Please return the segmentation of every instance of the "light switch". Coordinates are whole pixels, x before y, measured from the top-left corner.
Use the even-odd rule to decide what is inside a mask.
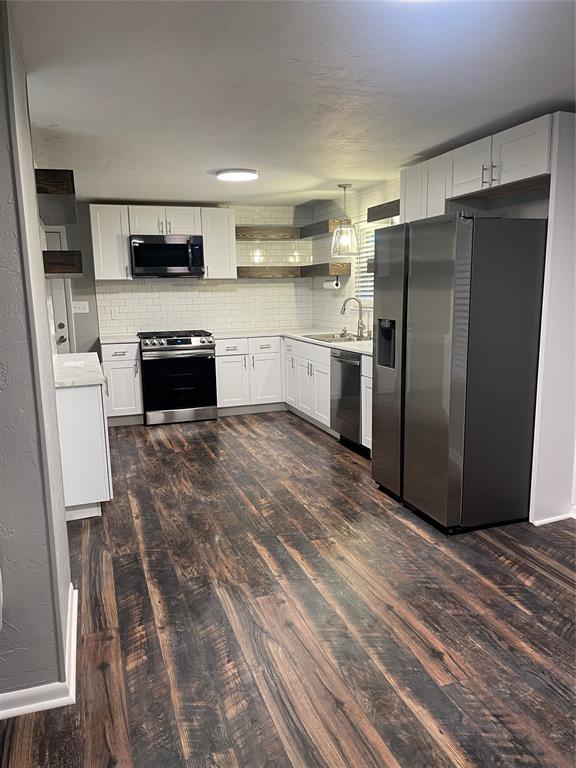
[[[89,314],[89,303],[86,301],[77,301],[72,303],[72,310],[74,314]]]

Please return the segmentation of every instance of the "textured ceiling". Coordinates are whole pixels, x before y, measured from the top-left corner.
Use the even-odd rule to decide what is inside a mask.
[[[218,2],[15,2],[12,7],[30,77],[30,102],[37,165],[74,168],[79,196],[104,199],[193,200],[280,204],[334,196],[337,182],[350,181],[358,188],[395,175],[402,165],[504,126],[554,109],[574,107],[574,4],[570,2]],[[262,171],[259,181],[242,185],[222,184],[205,171],[226,166],[254,167]]]

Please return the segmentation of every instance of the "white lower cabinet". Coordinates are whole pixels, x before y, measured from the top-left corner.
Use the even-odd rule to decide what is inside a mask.
[[[294,354],[286,354],[284,361],[284,375],[285,397],[285,402],[293,407],[297,407],[298,395],[298,361]]]
[[[96,507],[100,502],[112,499],[112,486],[106,418],[103,399],[102,385],[56,388],[56,400],[66,515],[67,520],[84,517],[88,514],[100,514]]]
[[[281,359],[280,351],[270,353],[260,353],[250,355],[250,384],[251,404],[257,405],[261,404],[282,402],[282,382]]]
[[[372,449],[372,399],[373,383],[372,378],[363,375],[361,378],[361,397],[362,419],[362,445],[368,448]]]
[[[247,353],[249,348],[257,349],[256,340],[236,339],[218,340],[216,346],[217,405],[222,408],[277,403],[283,402],[282,367],[279,339],[262,341],[263,348],[271,348],[270,352]],[[242,354],[233,354],[237,350],[247,350]]]
[[[313,375],[314,395],[314,418],[325,425],[330,427],[330,369],[329,365],[314,363],[312,371]]]
[[[216,358],[217,396],[218,407],[229,407],[249,405],[251,401],[250,396],[250,377],[248,369],[248,355],[243,354],[239,355],[230,355]]]
[[[106,412],[108,417],[139,415],[143,413],[142,386],[139,353],[139,344],[106,344],[102,346],[103,369],[106,380],[105,391]]]
[[[314,364],[309,361],[301,358],[297,358],[297,373],[298,395],[296,408],[303,413],[310,416],[314,416],[314,384],[311,369]]]

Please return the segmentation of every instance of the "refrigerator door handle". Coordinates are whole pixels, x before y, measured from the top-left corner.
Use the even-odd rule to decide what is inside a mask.
[[[396,326],[396,321],[391,319],[378,319],[377,364],[381,366],[393,369],[395,368]]]

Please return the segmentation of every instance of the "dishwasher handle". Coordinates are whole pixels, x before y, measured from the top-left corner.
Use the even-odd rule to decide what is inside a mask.
[[[333,356],[332,359],[340,363],[356,366],[360,366],[360,361],[354,360]]]

